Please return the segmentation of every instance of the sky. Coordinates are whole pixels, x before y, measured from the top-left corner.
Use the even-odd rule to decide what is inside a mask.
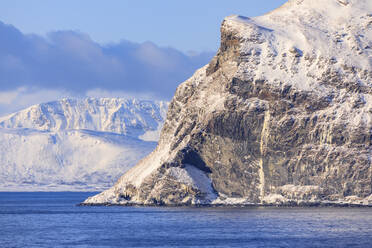
[[[248,16],[258,16],[281,6],[286,0],[235,0],[231,1],[219,0],[192,0],[184,1],[164,0],[154,1],[112,0],[108,1],[96,0],[67,0],[61,1],[31,0],[0,0],[0,116],[40,102],[55,100],[64,97],[132,97],[170,100],[177,86],[193,74],[196,69],[208,63],[218,49],[220,25],[224,17],[233,14]]]

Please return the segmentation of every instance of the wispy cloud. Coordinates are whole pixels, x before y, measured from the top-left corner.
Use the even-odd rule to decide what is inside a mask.
[[[35,89],[24,87],[14,89],[5,91],[0,91],[0,116],[6,115],[38,103],[51,101],[63,98],[70,97],[80,97],[70,92],[67,92],[63,90],[43,89]]]

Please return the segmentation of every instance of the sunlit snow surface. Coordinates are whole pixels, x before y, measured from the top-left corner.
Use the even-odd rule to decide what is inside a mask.
[[[0,191],[68,190],[100,190],[111,186],[119,177],[123,173],[133,166],[143,157],[155,148],[166,112],[167,102],[159,102],[121,99],[90,99],[80,100],[64,99],[59,101],[36,105],[22,111],[0,118]]]

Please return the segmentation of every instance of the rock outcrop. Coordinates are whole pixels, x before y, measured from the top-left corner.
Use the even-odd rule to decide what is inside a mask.
[[[86,200],[83,204],[160,205],[189,205],[312,204],[343,204],[372,205],[372,168],[371,164],[372,116],[372,2],[368,0],[291,0],[282,7],[261,17],[253,18],[230,16],[223,21],[221,29],[221,45],[217,54],[208,65],[200,69],[188,80],[179,86],[169,108],[158,146],[150,155],[129,171],[110,189]]]

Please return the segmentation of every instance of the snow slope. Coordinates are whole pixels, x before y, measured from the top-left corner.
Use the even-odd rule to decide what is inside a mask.
[[[96,99],[91,98],[82,100],[68,99],[36,105],[13,114],[0,118],[0,190],[4,191],[25,190],[100,190],[109,187],[122,173],[130,168],[155,147],[166,112],[167,102],[158,102],[122,99]]]
[[[372,11],[372,1],[366,0],[290,0],[279,8],[262,16],[251,18],[235,15],[225,18],[226,28],[239,33],[246,42],[241,46],[241,52],[248,57],[252,55],[261,59],[255,69],[256,79],[277,78],[280,82],[285,82],[302,90],[313,90],[324,95],[324,89],[318,81],[315,85],[313,78],[319,77],[325,64],[330,62],[334,67],[353,68],[370,69],[372,65]],[[364,86],[365,82],[360,80],[360,84]],[[293,63],[296,59],[299,63]],[[353,77],[348,80],[355,80]],[[300,62],[301,58],[305,60]]]

